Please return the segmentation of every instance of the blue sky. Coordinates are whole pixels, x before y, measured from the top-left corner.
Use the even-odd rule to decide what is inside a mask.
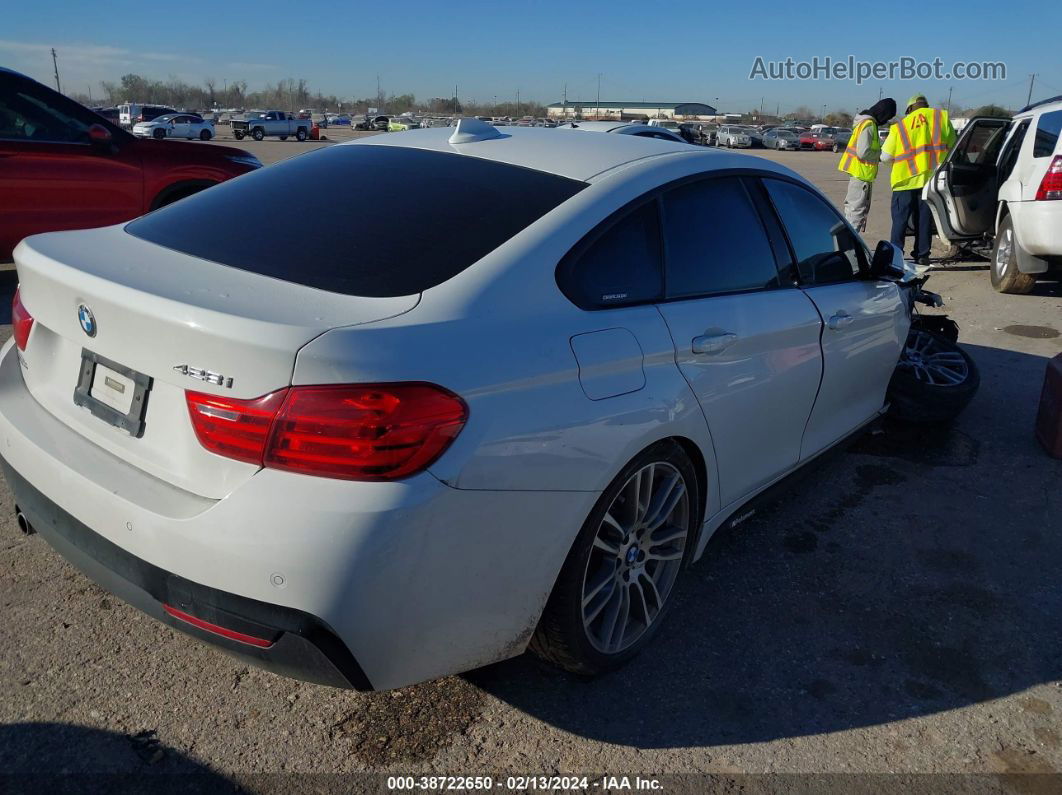
[[[52,79],[50,47],[58,49],[64,90],[84,92],[130,71],[156,78],[246,80],[253,89],[286,77],[307,78],[312,87],[344,97],[375,96],[377,73],[385,93],[415,93],[418,97],[451,96],[457,83],[461,99],[485,102],[523,97],[548,103],[560,99],[566,82],[569,98],[594,99],[600,72],[602,100],[706,101],[728,111],[781,106],[856,110],[877,100],[879,87],[902,103],[914,91],[924,91],[934,103],[954,87],[954,102],[971,107],[994,101],[1014,108],[1024,103],[1030,73],[1039,73],[1033,99],[1062,93],[1062,49],[1058,42],[1058,24],[1062,19],[1057,0],[965,0],[961,5],[873,3],[857,13],[851,4],[808,5],[743,2],[727,7],[702,0],[650,3],[645,0],[508,2],[447,0],[332,4],[266,0],[250,3],[227,0],[151,3],[144,0],[90,3],[39,0],[7,6],[0,28],[0,63],[49,83]],[[904,81],[857,83],[833,80],[770,82],[748,79],[756,55],[771,60],[845,57],[870,61],[900,58],[1002,61],[1007,64],[1007,81]],[[874,29],[863,38],[852,35],[853,20],[866,21]]]

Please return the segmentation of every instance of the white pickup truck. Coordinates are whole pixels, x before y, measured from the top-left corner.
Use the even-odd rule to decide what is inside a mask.
[[[275,110],[270,110],[242,120],[234,119],[231,124],[234,137],[238,140],[242,140],[245,136],[249,135],[255,140],[260,141],[267,136],[275,136],[285,141],[289,136],[293,136],[300,141],[305,141],[309,136],[312,125],[312,121],[308,119],[296,119],[293,114]]]

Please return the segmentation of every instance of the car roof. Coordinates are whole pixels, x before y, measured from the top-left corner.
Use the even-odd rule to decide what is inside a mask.
[[[438,127],[411,130],[395,136],[377,136],[345,142],[338,146],[404,146],[450,153],[459,153],[506,163],[583,181],[609,170],[645,158],[684,154],[702,150],[678,142],[628,135],[567,135],[554,129],[510,126],[499,137],[467,143],[450,144],[450,136],[454,134],[454,128]]]
[[[1062,108],[1062,94],[1054,97],[1043,99],[1028,105],[1017,111],[1015,115],[1022,114],[1035,110],[1052,111]]]
[[[630,122],[616,121],[576,121],[572,122],[564,122],[559,125],[558,129],[572,130],[574,129],[590,131],[603,131],[607,132],[628,125]]]
[[[582,181],[594,181],[615,170],[654,159],[674,163],[680,158],[685,160],[689,174],[734,169],[776,173],[793,179],[817,191],[808,180],[783,164],[764,158],[689,145],[684,143],[627,135],[592,135],[558,134],[555,129],[507,127],[495,138],[463,144],[449,144],[450,136],[456,132],[453,127],[435,127],[409,131],[393,135],[362,138],[342,143],[337,146],[392,146],[416,148],[448,153],[457,153],[536,170]]]

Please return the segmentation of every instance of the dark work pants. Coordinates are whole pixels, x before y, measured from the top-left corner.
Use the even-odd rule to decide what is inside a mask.
[[[931,244],[931,219],[929,207],[921,198],[921,188],[917,189],[893,191],[891,202],[892,229],[890,241],[903,251],[908,219],[912,217],[915,230],[915,244],[912,254],[915,260],[929,256]]]

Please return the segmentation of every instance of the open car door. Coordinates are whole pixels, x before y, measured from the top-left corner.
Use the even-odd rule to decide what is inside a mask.
[[[950,243],[979,238],[993,230],[997,205],[998,177],[997,160],[1011,121],[1000,118],[978,117],[970,121],[963,131],[956,144],[923,190],[923,198],[928,202],[935,221],[938,236]]]

